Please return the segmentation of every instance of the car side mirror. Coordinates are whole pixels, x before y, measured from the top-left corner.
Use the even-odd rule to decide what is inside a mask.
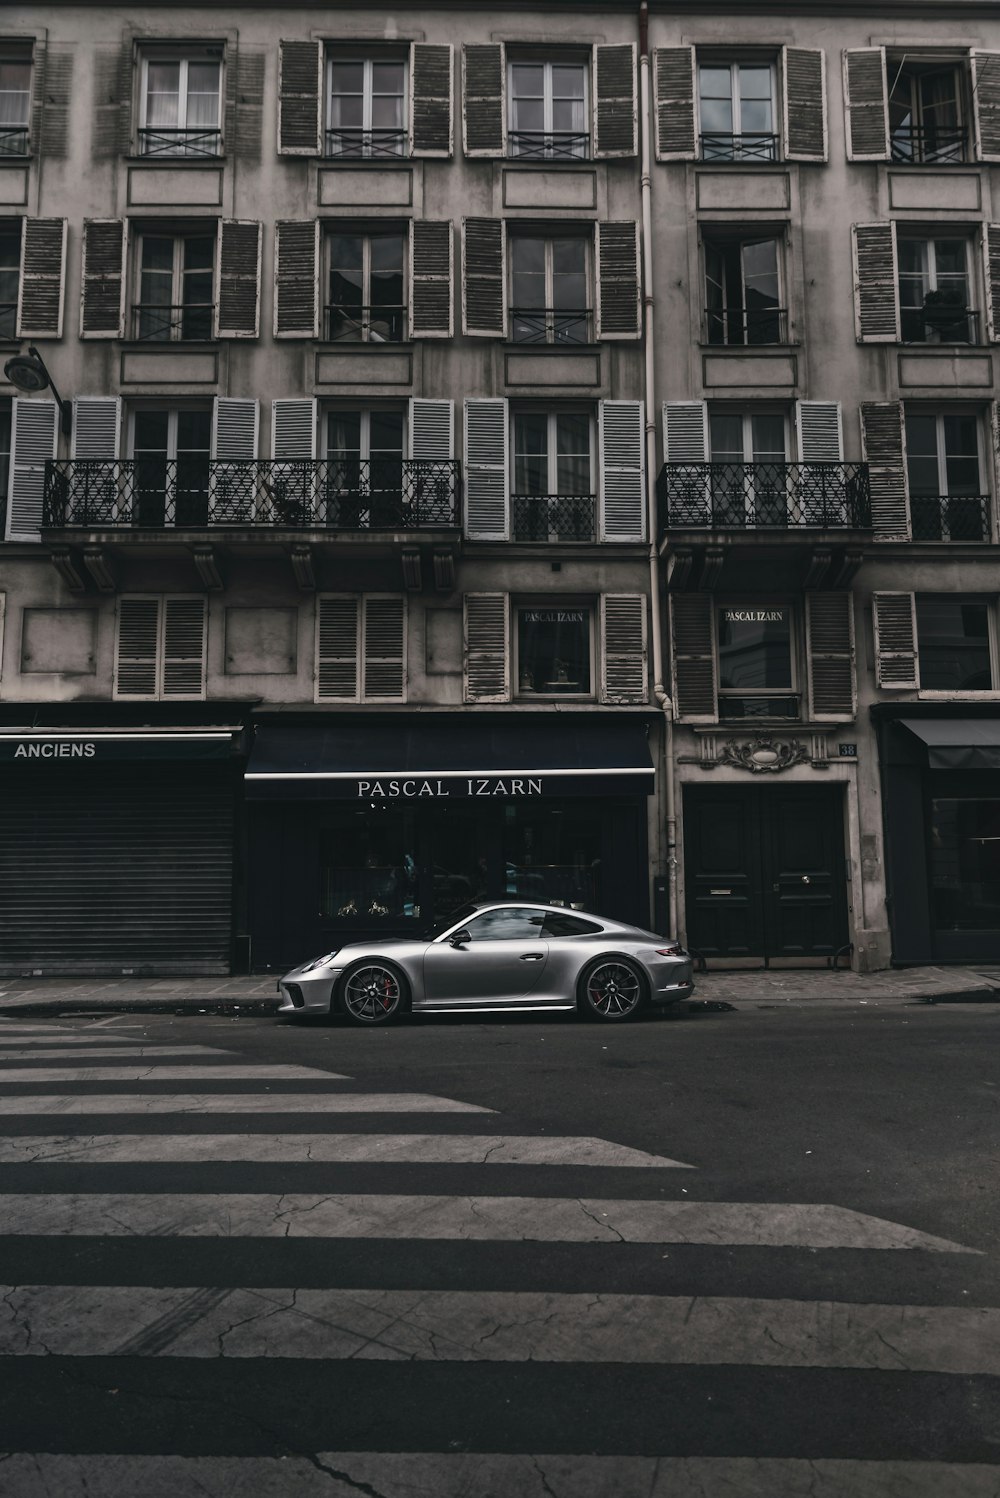
[[[467,929],[463,928],[452,934],[449,939],[452,946],[457,948],[462,947],[467,943],[471,941],[471,934]]]

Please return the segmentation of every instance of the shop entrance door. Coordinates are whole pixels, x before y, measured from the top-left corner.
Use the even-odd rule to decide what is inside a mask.
[[[688,788],[684,801],[687,930],[689,946],[707,958],[813,959],[831,955],[847,943],[847,909],[841,792],[834,788],[733,786],[714,789]]]

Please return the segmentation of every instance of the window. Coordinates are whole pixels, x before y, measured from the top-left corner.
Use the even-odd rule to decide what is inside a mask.
[[[701,62],[698,68],[698,85],[700,106],[701,158],[706,161],[769,162],[777,160],[777,147],[774,66],[769,62],[711,62]]]
[[[137,254],[139,299],[133,306],[133,338],[145,342],[206,341],[213,337],[214,311],[213,295],[216,235],[201,231],[177,234],[143,231],[139,239]]]
[[[391,815],[371,816],[367,807],[323,810],[320,831],[320,913],[323,917],[344,920],[400,918],[419,918],[421,910],[418,902],[415,817],[404,808],[393,808]]]
[[[951,163],[964,161],[966,132],[962,116],[962,73],[956,65],[944,66],[937,62],[922,64],[891,56],[887,59],[890,84],[889,115],[892,161],[912,164]]]
[[[29,148],[29,130],[32,63],[29,56],[19,57],[15,54],[0,52],[0,158],[27,155]]]
[[[550,914],[546,916],[541,934],[546,938],[572,938],[577,936],[600,933],[604,928],[596,923],[576,916]]]
[[[581,235],[537,236],[516,234],[510,235],[511,291],[511,340],[523,343],[574,344],[590,342],[591,337],[591,314],[589,306],[589,237]]]
[[[512,59],[509,64],[510,117],[508,136],[509,155],[520,160],[545,162],[586,159],[590,150],[587,102],[587,67],[583,60]]]
[[[133,483],[133,524],[142,527],[161,528],[165,526],[198,527],[207,525],[212,420],[210,407],[138,407],[132,412],[131,435]]]
[[[0,339],[13,339],[16,335],[18,295],[20,276],[22,229],[20,222],[0,221]]]
[[[930,869],[932,924],[938,931],[996,931],[1000,926],[1000,799],[970,796],[932,797],[930,805]]]
[[[9,401],[0,401],[0,542],[5,535],[6,513],[9,487],[12,426],[12,409]]]
[[[374,160],[404,157],[407,152],[407,120],[406,115],[407,61],[388,56],[330,57],[328,61],[328,121],[326,133],[326,156]]]
[[[400,230],[371,233],[359,231],[337,232],[329,234],[329,301],[326,312],[326,335],[332,341],[398,342],[404,338],[405,323],[404,264],[405,236]]]
[[[915,599],[921,689],[927,691],[991,691],[994,684],[988,603],[984,601],[964,598],[960,596],[917,594]]]
[[[588,697],[593,695],[591,665],[592,639],[592,611],[585,607],[532,607],[516,609],[516,668],[519,696]]]
[[[979,447],[979,422],[975,413],[907,412],[905,424],[912,532],[915,540],[982,541],[988,539],[989,515],[989,498],[983,491]]]
[[[588,412],[520,411],[513,418],[514,491],[511,504],[513,539],[517,541],[594,540],[595,496],[593,491],[592,422]]]
[[[350,409],[330,412],[327,419],[327,472],[326,523],[351,529],[397,527],[406,524],[403,497],[404,414],[401,409]]]
[[[789,491],[787,465],[787,419],[782,412],[711,411],[709,419],[713,516],[717,525],[787,525],[789,516]]]
[[[601,814],[584,801],[550,801],[544,809],[515,802],[504,807],[503,846],[503,873],[507,895],[575,909],[604,909],[601,882],[604,843]],[[543,917],[542,938],[584,934],[600,930],[600,926],[576,916],[547,914]]]
[[[971,308],[968,242],[965,238],[898,238],[898,262],[901,333],[904,343],[975,343],[979,341],[977,315]]]
[[[513,907],[504,907],[487,911],[469,921],[466,927],[471,941],[502,940],[521,941],[540,938],[545,917],[544,912],[529,908]]]
[[[143,60],[141,126],[138,133],[140,153],[145,156],[196,159],[221,155],[222,145],[220,106],[221,84],[221,61],[204,55],[179,57],[148,57]]]
[[[781,305],[780,240],[770,236],[750,239],[705,238],[706,338],[710,344],[751,345],[784,343],[787,339],[787,313]]]
[[[794,695],[792,611],[788,605],[755,605],[723,605],[717,612],[719,685],[719,715],[721,719],[793,718],[798,716],[798,698]]]

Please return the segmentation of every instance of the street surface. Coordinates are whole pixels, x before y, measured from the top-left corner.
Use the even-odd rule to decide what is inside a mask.
[[[0,1495],[12,1498],[674,1498],[997,1498],[1000,1493],[1000,1146],[998,1140],[1000,1005],[859,1007],[815,1004],[651,1019],[617,1029],[561,1017],[424,1018],[385,1032],[214,1015],[0,1018]]]

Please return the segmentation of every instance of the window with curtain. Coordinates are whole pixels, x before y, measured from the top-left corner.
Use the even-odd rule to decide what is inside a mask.
[[[508,149],[511,157],[521,160],[553,161],[583,159],[589,157],[590,139],[587,104],[587,66],[584,60],[562,59],[512,58],[509,64],[509,116]]]
[[[215,234],[202,233],[162,234],[144,231],[140,236],[138,248],[138,300],[133,307],[133,338],[145,342],[206,341],[213,337],[214,299]]]
[[[29,144],[30,102],[32,65],[30,59],[4,55],[0,51],[0,157],[27,155]]]
[[[398,158],[407,154],[407,62],[391,56],[341,56],[332,54],[327,63],[327,111],[326,156],[373,160]]]
[[[334,410],[327,416],[327,524],[350,529],[384,528],[403,525],[406,519],[403,490],[403,465],[405,445],[405,417],[402,409],[372,407]]]
[[[222,148],[220,105],[221,99],[221,62],[215,59],[179,57],[172,58],[150,57],[144,61],[143,75],[142,123],[138,134],[142,155],[194,159],[218,156]]]
[[[698,68],[698,84],[702,159],[708,161],[772,161],[777,159],[777,147],[774,67],[767,61],[706,61],[701,62]]]
[[[966,132],[962,110],[962,73],[956,65],[920,64],[890,55],[887,59],[888,74],[890,82],[889,115],[892,160],[917,165],[962,162],[966,157]]]
[[[589,235],[531,235],[515,233],[510,235],[509,248],[511,283],[511,339],[516,342],[570,344],[589,342],[591,335],[589,252]]]
[[[936,343],[978,343],[978,321],[971,304],[968,240],[964,238],[913,238],[900,236],[898,243],[898,270],[902,337],[905,342]]]

